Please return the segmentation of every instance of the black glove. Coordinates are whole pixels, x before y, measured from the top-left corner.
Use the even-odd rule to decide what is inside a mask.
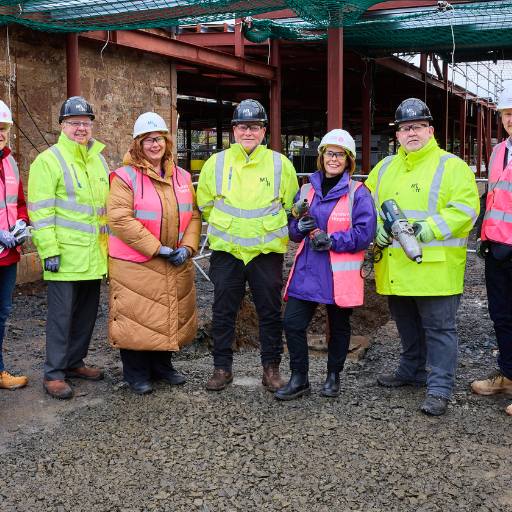
[[[300,232],[304,234],[308,233],[316,229],[316,222],[314,217],[310,215],[304,215],[298,222],[297,227]]]
[[[309,234],[309,244],[312,251],[316,252],[327,251],[331,249],[332,245],[332,241],[327,233],[319,229],[317,229]]]
[[[489,246],[490,244],[488,240],[483,241],[480,239],[478,239],[476,249],[476,255],[481,259],[485,259],[489,254]]]
[[[45,270],[47,271],[54,272],[58,272],[60,267],[60,256],[53,256],[55,257],[50,257],[45,259],[44,261],[45,265]]]

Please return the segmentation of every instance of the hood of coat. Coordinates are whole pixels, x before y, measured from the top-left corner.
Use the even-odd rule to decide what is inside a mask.
[[[59,146],[63,146],[75,159],[82,159],[83,161],[87,161],[98,155],[106,146],[92,138],[88,142],[87,147],[70,140],[62,131],[58,142]]]
[[[264,157],[267,150],[267,146],[263,145],[258,146],[248,155],[243,147],[239,143],[231,144],[230,149],[236,159],[241,159],[247,163],[250,161],[253,162],[258,162]]]
[[[431,157],[439,148],[438,144],[434,136],[432,136],[428,143],[424,147],[418,151],[415,151],[408,154],[405,153],[404,149],[400,147],[397,154],[399,159],[401,160],[407,171],[411,170],[412,168],[420,162]]]
[[[143,169],[142,170],[143,174],[146,174],[151,177],[155,177],[159,179],[162,179],[160,175],[156,172],[152,164],[145,160],[141,161],[134,161],[134,160],[130,152],[128,150],[123,159],[123,165],[129,165],[139,170]],[[170,163],[172,163],[169,159],[163,163],[162,169],[163,168],[166,174]]]
[[[309,180],[314,189],[316,194],[324,199],[329,199],[338,198],[348,193],[348,191],[350,176],[348,172],[344,172],[339,182],[330,190],[325,198],[323,198],[322,191],[322,185],[325,175],[319,170],[309,176]]]

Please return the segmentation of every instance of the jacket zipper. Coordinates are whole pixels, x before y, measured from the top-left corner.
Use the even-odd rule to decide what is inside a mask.
[[[230,190],[232,175],[232,167],[230,167],[229,177],[228,186],[228,191]]]
[[[73,170],[77,183],[80,189],[81,188],[82,188],[80,183],[78,179],[76,171],[72,163],[71,166]]]
[[[178,183],[178,178],[177,169],[175,165],[173,171],[173,176],[175,176],[175,181],[174,179],[173,182],[173,190],[175,197],[177,205],[178,213],[178,233],[177,248],[180,241],[179,237],[180,229],[180,216],[179,203],[176,190],[175,189],[174,185],[174,180],[176,184]]]

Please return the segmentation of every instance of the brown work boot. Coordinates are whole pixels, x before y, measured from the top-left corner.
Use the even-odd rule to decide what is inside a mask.
[[[512,380],[509,379],[503,376],[499,370],[498,370],[486,380],[472,382],[471,386],[472,390],[476,393],[483,395],[491,395],[499,393],[512,394]]]
[[[0,388],[13,389],[19,388],[24,386],[28,383],[28,379],[24,376],[17,377],[13,376],[7,371],[0,372]]]
[[[65,374],[65,378],[79,378],[96,381],[104,378],[104,374],[103,370],[92,368],[85,366],[75,369],[68,369]]]
[[[73,394],[72,390],[69,386],[63,379],[58,379],[60,380],[46,381],[43,382],[43,386],[47,393],[54,398],[63,399],[71,398]]]
[[[281,388],[285,386],[285,381],[281,378],[279,370],[279,361],[274,361],[268,365],[263,367],[263,371],[262,384],[268,391],[274,392]]]
[[[230,372],[220,369],[215,369],[212,375],[208,381],[205,386],[207,390],[219,391],[225,388],[226,385],[232,382],[233,376],[232,372]]]

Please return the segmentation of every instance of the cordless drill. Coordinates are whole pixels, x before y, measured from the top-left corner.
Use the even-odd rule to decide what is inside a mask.
[[[310,206],[307,198],[303,199],[304,200],[299,199],[293,206],[291,212],[293,216],[294,217],[298,220],[300,219],[309,213],[309,210]]]
[[[382,212],[384,216],[384,226],[389,236],[393,236],[399,242],[407,257],[418,264],[422,262],[422,249],[415,237],[414,230],[406,217],[396,202],[392,199],[383,202],[381,206]]]

